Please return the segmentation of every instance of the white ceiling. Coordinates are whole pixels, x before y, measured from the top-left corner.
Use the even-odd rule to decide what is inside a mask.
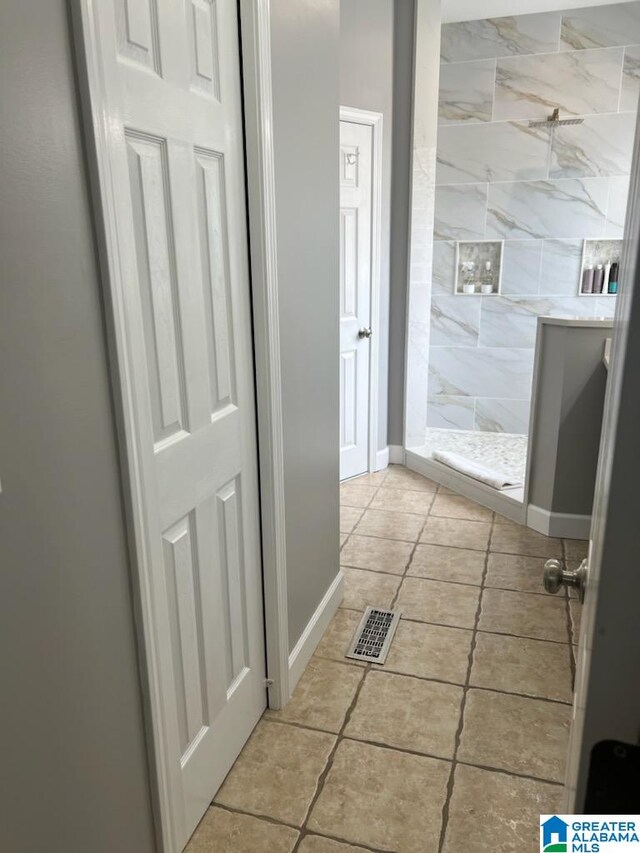
[[[562,10],[592,6],[600,6],[620,2],[620,0],[442,0],[442,19],[443,23],[532,13]],[[622,0],[622,2],[632,2],[632,0]]]

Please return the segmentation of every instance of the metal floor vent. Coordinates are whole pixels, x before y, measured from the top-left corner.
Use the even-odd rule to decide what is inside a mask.
[[[382,664],[386,658],[401,615],[399,611],[368,606],[347,651],[345,657]]]

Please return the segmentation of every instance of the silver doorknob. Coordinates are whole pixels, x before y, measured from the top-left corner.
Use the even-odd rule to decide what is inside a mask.
[[[364,327],[359,329],[358,334],[358,338],[362,339],[366,338],[370,338],[372,334],[372,330],[371,327],[366,328]]]
[[[552,559],[545,562],[543,579],[545,591],[555,595],[563,585],[571,587],[575,587],[578,591],[580,602],[584,601],[585,590],[588,570],[587,563],[587,559],[583,560],[579,568],[574,571],[566,570],[563,565],[559,560]]]

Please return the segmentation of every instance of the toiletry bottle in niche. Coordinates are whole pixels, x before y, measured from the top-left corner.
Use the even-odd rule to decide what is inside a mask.
[[[475,293],[475,263],[472,261],[464,261],[461,265],[463,276],[462,292],[467,295]]]
[[[610,273],[608,285],[608,294],[616,294],[618,291],[619,263],[617,262],[612,263]]]
[[[612,267],[611,261],[607,261],[604,265],[604,273],[602,289],[602,293],[608,293],[608,289],[610,277],[611,265]]]
[[[604,278],[604,268],[602,264],[598,264],[594,272],[592,293],[602,293],[603,284]]]
[[[592,264],[586,264],[583,271],[581,292],[589,294],[593,292],[594,270]]]
[[[486,261],[481,280],[481,288],[480,286],[481,293],[486,295],[493,293],[494,288],[493,287],[494,277],[492,269],[491,261]]]

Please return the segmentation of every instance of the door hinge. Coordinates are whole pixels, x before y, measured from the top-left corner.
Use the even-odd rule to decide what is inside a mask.
[[[274,685],[274,680],[270,678],[266,678],[264,681],[264,686],[268,688]]]

